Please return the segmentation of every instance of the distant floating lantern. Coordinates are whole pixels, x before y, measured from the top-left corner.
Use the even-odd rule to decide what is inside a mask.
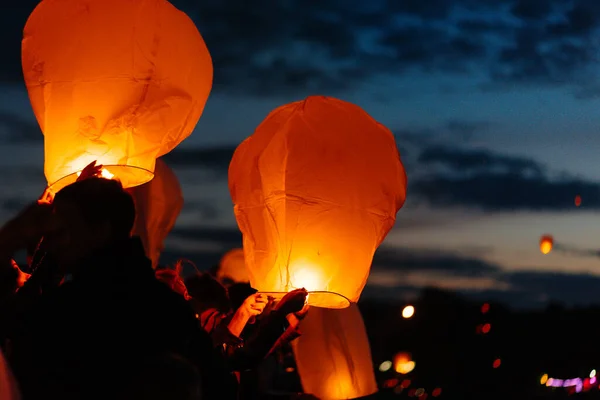
[[[579,207],[581,204],[582,200],[580,195],[576,195],[574,200],[575,206]]]
[[[411,372],[415,368],[416,364],[412,359],[410,353],[405,352],[401,352],[396,354],[393,361],[394,365],[394,370],[398,373],[403,374],[407,374]]]
[[[407,180],[393,134],[356,105],[329,97],[313,96],[305,100],[285,105],[270,113],[251,136],[237,147],[229,168],[229,186],[237,222],[243,236],[244,248],[252,286],[260,291],[282,294],[296,288],[304,287],[310,292],[309,305],[340,309],[358,300],[368,277],[374,253],[394,224],[397,212],[405,201]]]
[[[408,305],[404,307],[402,311],[402,317],[406,319],[407,319],[411,318],[414,314],[415,310],[414,306],[410,305]]]
[[[553,247],[553,237],[550,235],[543,235],[540,240],[540,251],[544,254],[549,254],[551,251]]]
[[[70,0],[52,1],[44,0],[34,9],[25,26],[22,44],[22,67],[31,104],[45,139],[45,176],[54,193],[76,180],[78,172],[95,159],[106,168],[102,175],[118,178],[127,189],[152,180],[156,158],[169,152],[191,134],[202,113],[212,86],[213,69],[210,55],[202,38],[191,19],[165,0]]]
[[[164,248],[164,242],[170,232],[173,228],[183,207],[184,201],[181,187],[175,173],[159,158],[156,162],[154,178],[146,184],[132,188],[130,192],[134,200],[136,208],[136,219],[133,230],[133,234],[140,237],[144,246],[147,257],[153,262],[153,269],[158,266],[160,256]]]
[[[233,249],[226,253],[221,259],[216,275],[218,280],[221,281],[228,279],[236,283],[247,283],[250,281],[247,269],[245,263],[244,250],[240,248]]]

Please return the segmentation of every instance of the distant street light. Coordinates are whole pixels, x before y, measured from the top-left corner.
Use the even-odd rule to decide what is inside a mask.
[[[402,311],[402,317],[406,319],[407,319],[411,318],[414,314],[415,310],[413,306],[411,305],[409,305],[405,307],[404,308]]]

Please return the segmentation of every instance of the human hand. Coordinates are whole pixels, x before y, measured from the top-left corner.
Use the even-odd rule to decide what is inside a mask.
[[[292,313],[296,313],[302,310],[306,304],[308,292],[303,288],[291,291],[285,295],[275,308],[275,310],[284,314],[285,315]]]
[[[78,177],[76,181],[78,182],[87,179],[94,177],[98,177],[101,175],[102,171],[103,165],[96,165],[97,160],[94,160],[83,169]]]
[[[307,302],[304,306],[299,312],[294,313],[294,314],[298,320],[303,320],[306,316],[308,313],[310,307]],[[308,296],[307,299],[308,301]]]
[[[264,310],[267,305],[269,300],[267,295],[259,293],[256,293],[246,298],[240,307],[243,312],[247,315],[251,317],[255,317],[261,314]]]

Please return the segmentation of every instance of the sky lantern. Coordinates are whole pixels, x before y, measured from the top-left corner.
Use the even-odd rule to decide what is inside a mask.
[[[411,353],[404,352],[400,352],[395,355],[393,363],[394,370],[398,373],[403,374],[407,374],[411,372],[415,368],[416,364],[412,359]]]
[[[407,180],[393,134],[356,105],[330,97],[312,96],[304,100],[282,106],[271,112],[250,137],[237,147],[229,168],[229,188],[233,200],[236,219],[243,236],[243,242],[251,285],[260,291],[281,294],[302,286],[310,292],[309,305],[340,309],[358,300],[369,274],[373,254],[394,224],[397,212],[405,201]]]
[[[369,343],[364,324],[359,308],[355,303],[348,308],[340,309],[311,308],[301,325],[302,336],[292,342],[298,372],[305,393],[309,393],[321,399],[349,399],[367,396],[377,392],[377,386]]]
[[[107,169],[103,176],[119,178],[125,187],[131,187],[151,181],[154,171],[156,158],[169,152],[191,134],[202,113],[212,86],[213,70],[211,57],[201,36],[191,19],[165,0],[64,0],[58,1],[42,0],[34,10],[26,23],[22,44],[22,67],[31,104],[44,136],[45,152],[45,175],[54,192],[76,180],[76,173],[95,160]]]
[[[136,206],[136,218],[133,233],[141,238],[148,257],[152,260],[153,268],[157,267],[160,256],[164,248],[164,241],[174,226],[183,207],[184,201],[181,186],[174,172],[167,166],[163,160],[157,159],[156,164],[154,178],[145,184],[130,189]]]
[[[402,317],[406,319],[410,319],[414,314],[415,312],[415,310],[414,306],[410,305],[408,305],[404,307],[402,311]]]
[[[19,389],[13,374],[1,350],[0,351],[0,399],[7,400],[21,400],[21,395]]]
[[[553,247],[553,237],[550,235],[542,235],[540,239],[540,251],[544,254],[549,254],[551,251]]]
[[[218,280],[221,281],[228,279],[236,283],[249,283],[249,277],[245,264],[244,251],[241,247],[236,249],[233,249],[226,253],[221,259],[216,275]]]
[[[580,195],[576,195],[574,201],[576,207],[579,207],[581,204],[582,200]]]

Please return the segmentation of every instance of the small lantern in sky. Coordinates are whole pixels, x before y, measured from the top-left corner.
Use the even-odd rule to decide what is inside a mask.
[[[229,250],[223,257],[222,256],[216,275],[217,279],[222,282],[227,279],[228,279],[236,283],[248,283],[249,281],[248,273],[245,265],[244,250],[240,248]]]
[[[281,293],[304,287],[310,292],[309,305],[340,309],[358,300],[368,277],[374,253],[395,223],[396,214],[405,201],[407,180],[393,134],[356,105],[329,97],[311,96],[304,100],[282,106],[271,112],[250,137],[237,147],[229,168],[229,186],[237,222],[242,234],[251,285],[262,292]]]
[[[154,177],[150,182],[130,189],[136,208],[136,218],[133,230],[133,234],[141,238],[148,257],[152,260],[154,269],[158,266],[159,259],[164,247],[164,241],[174,226],[183,207],[184,201],[181,187],[175,173],[159,158],[156,162]]]
[[[415,368],[416,364],[412,359],[411,354],[406,352],[400,352],[395,355],[393,363],[394,370],[398,373],[403,374],[407,374],[411,372]]]
[[[107,169],[103,176],[119,178],[126,189],[152,180],[156,158],[169,152],[191,134],[202,113],[212,86],[213,69],[210,55],[200,34],[190,18],[165,0],[64,0],[58,1],[42,0],[30,15],[25,27],[22,44],[22,67],[31,104],[44,136],[45,154],[45,175],[54,192],[76,180],[76,173],[95,160]]]
[[[408,305],[404,307],[402,311],[402,317],[406,319],[410,319],[414,314],[415,310],[414,306],[410,305]]]
[[[545,255],[550,253],[553,247],[553,237],[550,235],[542,235],[540,239],[540,251]]]

